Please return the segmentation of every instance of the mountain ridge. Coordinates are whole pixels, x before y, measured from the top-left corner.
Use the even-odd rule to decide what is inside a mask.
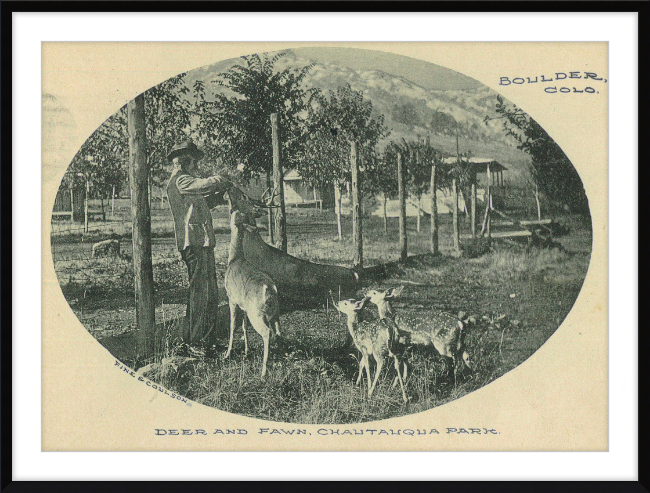
[[[486,117],[496,117],[496,92],[474,80],[475,86],[452,89],[428,89],[404,76],[386,72],[379,67],[365,70],[357,70],[331,61],[299,56],[305,49],[283,51],[284,55],[276,61],[276,67],[281,70],[285,68],[299,68],[313,64],[304,81],[305,88],[315,87],[326,93],[348,83],[353,90],[360,91],[373,103],[375,114],[384,114],[386,126],[392,131],[387,141],[429,136],[433,145],[450,156],[456,153],[456,137],[461,152],[469,152],[474,156],[488,157],[504,163],[511,171],[511,178],[520,179],[527,168],[528,156],[516,148],[516,141],[504,134],[500,121],[484,121]],[[231,59],[191,71],[187,75],[188,86],[197,80],[204,80],[209,95],[228,90],[211,82],[234,65],[243,65],[243,59]],[[454,71],[436,66],[444,74]],[[377,59],[382,52],[374,52],[373,56]],[[271,57],[280,52],[267,53]]]

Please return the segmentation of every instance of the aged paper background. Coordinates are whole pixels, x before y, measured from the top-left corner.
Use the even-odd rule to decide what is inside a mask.
[[[59,158],[53,166],[43,169],[43,329],[42,450],[558,450],[608,450],[607,408],[607,138],[607,85],[599,86],[599,95],[546,95],[534,84],[499,86],[499,76],[521,77],[586,70],[608,78],[607,43],[141,43],[43,43],[43,92],[55,94],[71,113],[76,126],[42,140],[56,146]],[[81,325],[64,299],[56,279],[50,251],[49,226],[54,197],[66,167],[85,139],[109,116],[137,94],[178,73],[241,55],[304,46],[362,47],[414,57],[456,70],[489,86],[532,115],[565,152],[579,172],[589,199],[593,223],[593,251],[590,267],[581,292],[571,312],[555,334],[526,362],[492,383],[454,402],[414,415],[358,425],[300,425],[275,423],[234,415],[194,403],[190,407],[162,395],[113,367],[115,360]],[[422,436],[319,436],[318,429],[437,429],[441,434]],[[248,435],[173,436],[155,437],[154,429],[247,429]],[[257,434],[259,428],[306,429],[311,435],[296,437]],[[446,427],[495,429],[500,433],[477,436],[445,434]]]

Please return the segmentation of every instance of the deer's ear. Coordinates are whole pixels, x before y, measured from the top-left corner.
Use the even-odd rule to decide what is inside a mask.
[[[404,286],[399,286],[401,287],[393,288],[391,294],[390,292],[390,297],[393,298],[397,297],[400,295],[404,288]]]
[[[355,305],[355,309],[357,310],[361,310],[363,307],[368,298],[364,298],[361,300],[356,302]]]

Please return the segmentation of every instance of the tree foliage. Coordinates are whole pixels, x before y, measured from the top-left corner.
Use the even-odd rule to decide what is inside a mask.
[[[384,116],[375,114],[371,101],[365,98],[362,91],[355,91],[347,84],[338,88],[336,92],[330,91],[328,96],[320,95],[315,99],[315,106],[311,112],[309,130],[306,135],[302,155],[297,165],[302,176],[313,186],[323,186],[335,183],[343,183],[350,180],[350,169],[349,160],[352,142],[357,141],[360,161],[362,192],[366,190],[366,179],[370,170],[377,168],[376,147],[381,138],[386,137],[389,133],[384,123]]]
[[[270,119],[271,113],[277,113],[283,167],[287,169],[295,167],[307,129],[307,119],[310,113],[312,101],[318,90],[303,88],[303,80],[314,65],[309,65],[298,69],[290,68],[278,70],[275,65],[287,52],[283,52],[272,57],[255,55],[241,57],[245,64],[232,67],[212,82],[223,88],[224,92],[216,94],[214,101],[206,101],[204,83],[197,80],[193,89],[195,100],[194,112],[197,118],[194,131],[201,141],[209,162],[214,163],[215,168],[234,169],[240,163],[245,164],[243,177],[248,178],[257,173],[264,173],[272,170],[272,137]]]
[[[73,188],[89,184],[89,196],[93,198],[108,197],[112,192],[113,186],[118,193],[124,185],[127,173],[124,162],[128,155],[128,140],[126,122],[126,109],[122,108],[99,127],[84,143],[72,160],[61,186]]]
[[[495,117],[503,120],[503,129],[507,135],[512,136],[518,143],[518,148],[531,156],[531,173],[533,181],[551,202],[568,206],[570,210],[578,212],[588,212],[587,198],[579,175],[564,152],[537,122],[515,105],[507,104],[501,96],[497,96],[496,112],[499,116]],[[493,118],[485,117],[486,123]]]
[[[191,119],[191,104],[185,96],[190,92],[185,82],[186,73],[182,73],[150,89],[145,92],[145,113],[147,144],[147,157],[151,175],[152,183],[161,186],[168,180],[169,174],[166,168],[168,153],[175,144],[189,135]]]
[[[443,162],[443,153],[431,145],[430,137],[411,140],[403,139],[399,142],[391,142],[384,152],[384,159],[387,163],[392,162],[396,163],[397,153],[401,153],[403,162],[406,172],[406,183],[409,193],[418,198],[429,191],[432,165],[437,164],[437,189],[450,188],[453,167]],[[397,169],[395,164],[394,178],[396,191],[397,184]]]
[[[114,185],[117,193],[127,184],[129,152],[128,145],[127,110],[125,105],[102,124],[84,143],[72,162],[66,180],[74,185],[81,181],[89,180],[90,186],[90,196],[96,198],[110,196]],[[185,96],[189,90],[184,83],[185,74],[180,74],[144,92],[147,145],[147,157],[153,183],[161,187],[169,176],[165,168],[167,160],[166,156],[173,145],[188,135],[191,121],[190,104]]]

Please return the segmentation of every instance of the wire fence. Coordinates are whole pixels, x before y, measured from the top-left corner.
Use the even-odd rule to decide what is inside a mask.
[[[57,275],[65,293],[67,288],[84,292],[93,288],[99,298],[106,293],[133,292],[133,270],[130,208],[127,200],[116,207],[114,215],[108,215],[105,221],[90,220],[87,231],[82,223],[53,218],[51,224],[51,253]],[[354,255],[351,218],[345,209],[342,219],[342,242],[338,238],[338,231],[335,213],[331,210],[303,209],[291,209],[287,216],[288,253],[296,257],[314,262],[351,267]],[[152,211],[152,258],[156,288],[161,291],[185,287],[187,280],[186,269],[175,243],[173,219],[168,208],[159,207]],[[383,218],[377,215],[364,216],[364,265],[368,266],[395,261],[399,255],[398,217],[388,217],[388,233],[384,232]],[[226,268],[230,238],[228,210],[226,206],[213,210],[213,223],[215,230],[215,261],[218,275],[223,275]],[[410,215],[407,219],[410,256],[429,252],[429,218],[422,216],[420,232],[416,229],[417,218]],[[440,215],[440,249],[452,248],[451,219]],[[93,245],[108,238],[119,242],[119,251],[103,256],[93,255]],[[261,239],[270,243],[266,227],[268,218],[261,217],[257,220]],[[461,220],[461,230],[469,229]]]

